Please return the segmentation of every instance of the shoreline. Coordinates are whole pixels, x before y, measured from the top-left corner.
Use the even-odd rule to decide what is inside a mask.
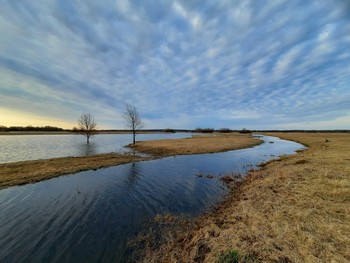
[[[0,164],[0,189],[18,185],[38,182],[56,177],[75,173],[88,170],[92,170],[134,162],[141,161],[145,161],[177,155],[211,153],[252,147],[261,143],[261,141],[254,138],[249,135],[237,135],[239,134],[225,135],[220,134],[215,136],[184,138],[186,139],[167,139],[147,141],[148,147],[153,146],[157,149],[158,153],[151,153],[144,146],[138,146],[139,144],[143,145],[143,142],[137,142],[135,148],[141,153],[152,154],[146,157],[135,154],[128,154],[108,153],[91,156],[73,157],[65,157],[39,160],[29,161],[24,161]],[[215,148],[203,146],[203,142],[207,142],[209,146],[215,144]],[[162,146],[164,150],[158,151]],[[227,142],[230,142],[228,147]]]
[[[54,131],[50,132],[44,131],[12,131],[6,132],[0,131],[0,136],[5,135],[10,135],[8,136],[17,135],[80,135],[82,134],[76,132],[70,131]],[[132,134],[132,132],[130,131],[97,131],[95,135],[114,134]],[[172,133],[158,131],[160,132],[146,131],[140,131],[136,134],[174,134]],[[176,132],[179,133],[193,133],[191,132]]]
[[[134,162],[151,160],[151,157],[143,157],[138,155],[111,153],[105,153],[107,154],[102,154],[90,156],[76,157],[64,157],[47,159],[28,161],[24,161],[0,164],[0,190],[8,187],[38,182],[61,176],[77,173],[82,171],[93,170]]]
[[[348,154],[350,150],[350,134],[300,133],[264,133],[264,135],[274,136],[303,144],[309,148],[292,155],[284,156],[266,163],[261,169],[250,171],[243,182],[236,184],[231,184],[229,193],[222,202],[211,211],[197,217],[192,220],[188,220],[171,215],[159,215],[153,222],[152,233],[144,234],[131,241],[131,247],[135,249],[140,262],[163,262],[170,258],[177,262],[229,262],[224,260],[235,254],[240,262],[350,262],[350,253],[348,246],[350,239],[346,234],[350,232],[350,216],[349,212],[350,202],[350,158]]]
[[[127,145],[131,148],[143,153],[149,154],[157,157],[179,155],[201,154],[225,152],[225,151],[243,149],[253,147],[263,143],[263,141],[248,135],[236,133],[232,133],[230,134],[218,134],[194,136],[190,138],[175,139],[150,140],[137,142],[135,145]]]

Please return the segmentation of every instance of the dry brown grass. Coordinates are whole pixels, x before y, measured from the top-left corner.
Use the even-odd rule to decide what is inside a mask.
[[[105,154],[83,157],[72,157],[56,158],[44,160],[27,161],[4,164],[0,164],[0,189],[11,186],[37,182],[59,176],[61,175],[74,173],[86,170],[98,169],[100,168],[122,164],[136,161],[147,160],[151,158],[141,157],[136,155],[116,154],[110,153],[112,154]]]
[[[252,171],[245,181],[235,190],[226,199],[213,213],[202,216],[191,222],[186,222],[180,227],[173,226],[160,230],[161,234],[145,236],[143,254],[138,256],[145,262],[217,262],[221,255],[233,250],[238,251],[241,256],[241,262],[350,262],[350,134],[281,133],[273,134],[283,138],[297,141],[309,146],[309,149],[292,156],[284,157],[279,161],[270,162],[258,171]],[[162,240],[161,244],[154,244],[154,240]]]
[[[262,142],[260,140],[253,138],[248,134],[230,133],[232,134],[218,134],[206,136],[198,136],[190,138],[180,139],[175,139],[157,140],[137,142],[136,145],[132,146],[135,149],[141,152],[152,154],[156,156],[177,155],[199,154],[202,153],[211,153],[251,147],[259,144]]]

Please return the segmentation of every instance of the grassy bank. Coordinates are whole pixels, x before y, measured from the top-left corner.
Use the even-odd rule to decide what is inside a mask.
[[[252,171],[244,182],[232,190],[227,198],[214,212],[197,218],[193,221],[177,220],[170,217],[166,217],[160,221],[162,225],[167,224],[168,228],[160,227],[161,231],[147,234],[141,237],[143,255],[139,250],[138,259],[142,262],[350,262],[350,134],[274,133],[273,135],[283,138],[296,141],[307,145],[309,149],[292,156],[284,157],[277,161],[268,163],[260,171]]]
[[[40,181],[45,180],[62,175],[75,173],[86,170],[98,169],[104,167],[113,166],[138,161],[151,159],[150,158],[142,157],[136,155],[118,154],[110,153],[112,154],[102,154],[93,156],[79,157],[71,157],[55,158],[44,160],[27,161],[4,164],[0,164],[0,189],[11,186],[37,182]]]
[[[261,141],[253,138],[248,134],[231,133],[229,134],[224,134],[206,135],[196,136],[191,138],[179,139],[157,140],[153,140],[138,142],[133,148],[139,151],[157,156],[182,155],[194,154],[211,153],[226,151],[235,149],[239,149],[251,147],[257,145],[261,143]]]
[[[249,147],[256,145],[259,141],[247,135],[217,135],[215,136],[202,137],[199,139],[196,137],[185,139],[171,139],[155,141],[139,142],[135,147],[138,151],[154,154],[149,157],[143,157],[135,155],[119,154],[102,154],[94,156],[78,157],[72,157],[56,158],[45,160],[27,161],[4,164],[0,164],[0,189],[11,186],[37,182],[62,175],[75,173],[86,170],[97,169],[104,167],[113,166],[137,161],[146,160],[168,156],[182,154],[189,154],[230,150]],[[149,147],[154,146],[156,150],[152,151],[148,151],[149,148],[143,148],[144,143]],[[165,147],[162,150],[158,147]]]

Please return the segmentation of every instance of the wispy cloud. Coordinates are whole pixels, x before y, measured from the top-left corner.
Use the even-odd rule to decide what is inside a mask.
[[[123,123],[120,117],[125,102],[135,104],[146,121],[148,128],[160,127],[189,128],[201,127],[260,128],[287,127],[315,126],[323,128],[350,128],[343,119],[350,114],[350,25],[350,7],[345,0],[275,1],[149,1],[107,0],[102,2],[70,0],[57,2],[5,1],[1,3],[0,18],[0,105],[9,112],[24,112],[34,115],[59,119],[73,125],[81,112],[92,112],[103,127],[122,128]]]

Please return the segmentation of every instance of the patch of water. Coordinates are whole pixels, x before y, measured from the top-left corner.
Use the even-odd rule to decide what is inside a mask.
[[[88,145],[84,136],[80,135],[64,134],[66,135],[0,135],[0,163],[5,163],[30,160],[44,159],[71,156],[86,156],[114,152],[127,152],[130,150],[124,147],[132,142],[132,134],[99,134],[90,139],[90,143]],[[171,133],[167,134],[138,134],[136,138],[138,140],[147,140],[170,139],[191,137],[192,133]]]

